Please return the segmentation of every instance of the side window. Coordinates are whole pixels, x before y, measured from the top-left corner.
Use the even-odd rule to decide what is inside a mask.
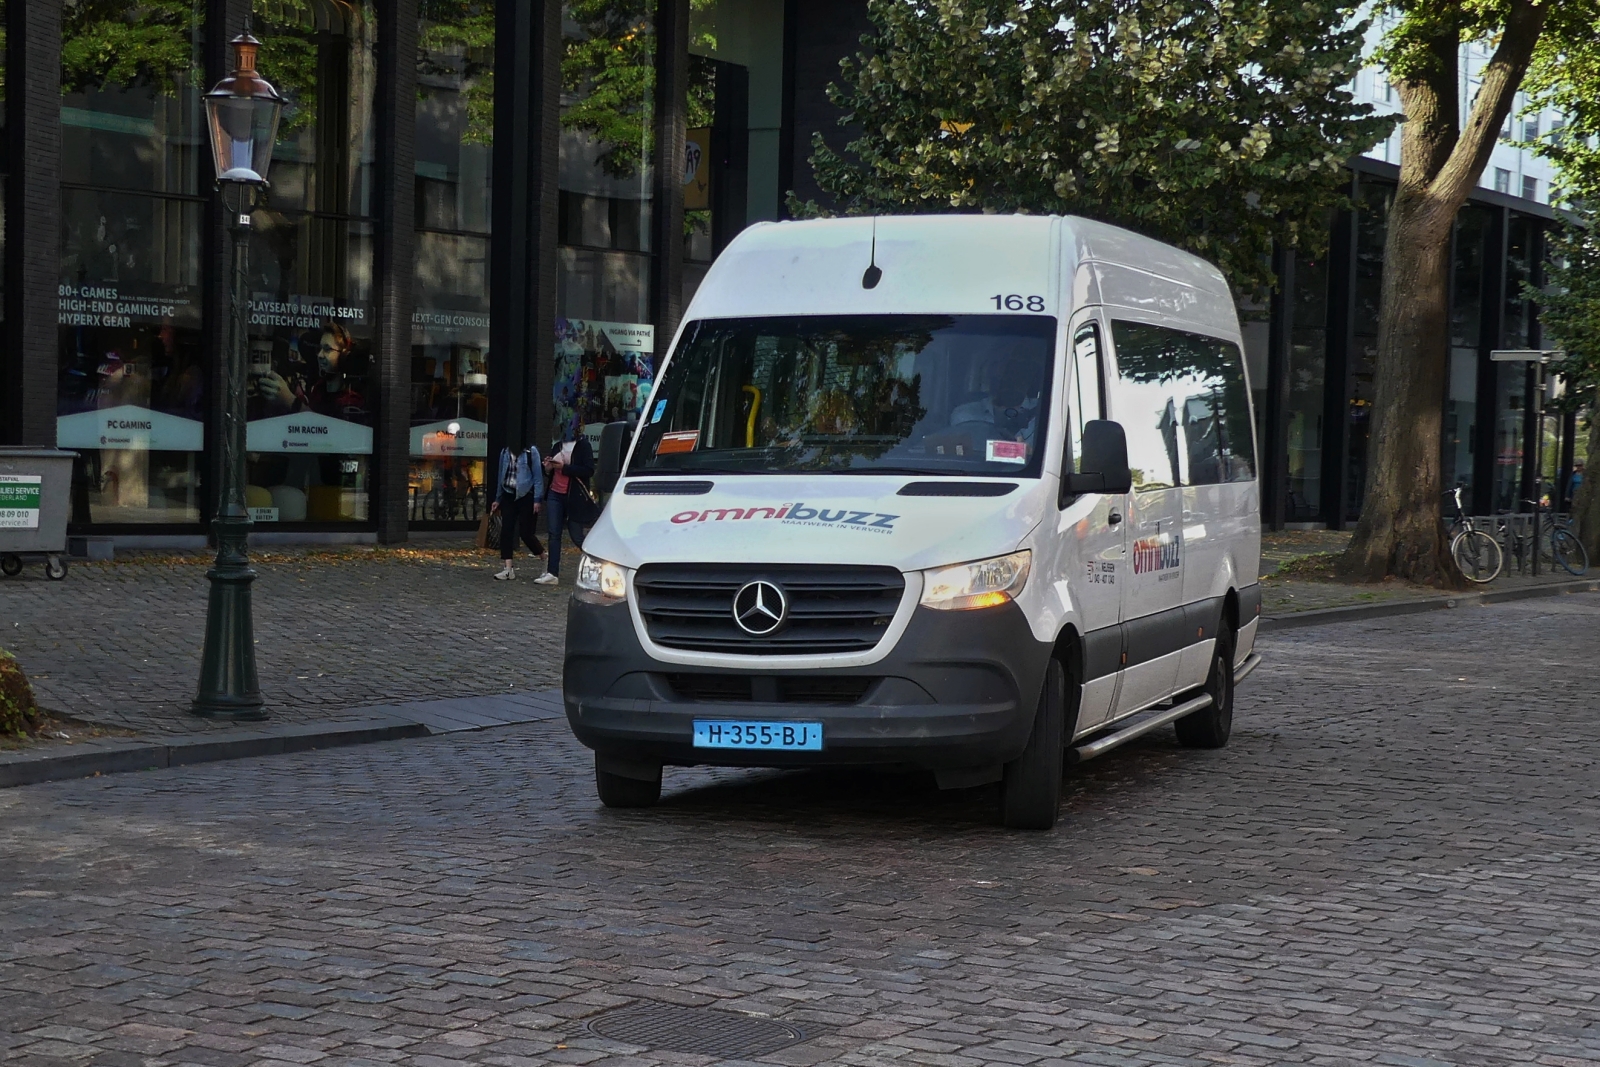
[[[1105,385],[1103,370],[1103,357],[1098,323],[1090,322],[1080,327],[1073,337],[1073,354],[1074,366],[1072,395],[1070,399],[1069,437],[1071,452],[1071,471],[1077,471],[1081,453],[1082,432],[1084,424],[1104,417]]]
[[[1115,415],[1125,428],[1136,488],[1145,490],[1252,480],[1254,476],[1254,442],[1240,349],[1232,342],[1152,325],[1118,321],[1112,324],[1118,371],[1112,387]]]

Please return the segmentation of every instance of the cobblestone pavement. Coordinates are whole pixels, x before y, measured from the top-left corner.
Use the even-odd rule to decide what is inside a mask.
[[[304,722],[334,717],[345,708],[505,691],[509,666],[521,685],[541,690],[558,685],[568,587],[542,587],[527,580],[543,570],[529,566],[511,583],[490,580],[498,559],[469,549],[421,549],[267,553],[255,562],[254,615],[258,670],[268,710],[277,721]],[[30,676],[42,707],[77,718],[143,733],[201,730],[212,725],[186,714],[198,680],[207,600],[206,560],[202,556],[134,557],[112,563],[75,563],[64,582],[47,582],[38,567],[0,582],[0,646],[13,652]]]
[[[583,1027],[596,1012],[642,999],[769,1014],[801,1028],[807,1040],[759,1060],[779,1064],[1533,1064],[1561,1067],[1600,1060],[1600,716],[1600,597],[1569,597],[1268,635],[1266,663],[1241,690],[1233,744],[1219,752],[1181,751],[1167,731],[1073,771],[1059,828],[1050,835],[1006,833],[995,827],[993,788],[941,794],[919,776],[674,770],[661,809],[606,813],[593,800],[587,760],[560,723],[7,790],[0,799],[0,1058],[20,1067],[209,1065],[688,1064],[728,1062],[600,1040]]]

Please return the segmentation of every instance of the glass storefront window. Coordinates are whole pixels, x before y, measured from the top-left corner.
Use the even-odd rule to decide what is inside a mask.
[[[1442,431],[1441,480],[1446,487],[1462,486],[1469,500],[1474,482],[1474,447],[1477,419],[1477,371],[1484,305],[1483,274],[1486,265],[1490,230],[1498,217],[1485,209],[1466,207],[1456,221],[1452,283],[1450,358]]]
[[[1287,453],[1288,493],[1284,517],[1291,522],[1315,521],[1321,517],[1322,460],[1327,324],[1327,261],[1324,257],[1312,258],[1297,252],[1293,301],[1293,327],[1288,371],[1289,397],[1287,416]]]
[[[1388,208],[1393,196],[1393,186],[1362,180],[1358,193],[1353,342],[1349,357],[1346,404],[1345,521],[1358,520],[1364,496],[1367,449],[1373,394],[1381,297],[1382,271]]]
[[[780,218],[780,150],[783,107],[784,35],[784,0],[699,0],[691,5],[689,43],[691,56],[688,116],[691,146],[686,164],[684,301],[686,307],[715,254],[749,222]]]
[[[200,61],[204,7],[202,3],[122,4],[67,0],[63,7],[62,80],[62,262],[58,293],[58,445],[81,453],[74,472],[72,523],[199,523],[207,384],[199,302],[204,200],[200,193],[200,162],[205,149],[200,104]]]
[[[654,329],[647,316],[651,274],[650,240],[655,64],[654,4],[643,0],[569,0],[563,7],[563,38],[559,200],[556,366],[553,382],[554,426],[558,435],[584,428],[593,437],[604,422],[638,413],[653,381]]]
[[[475,522],[484,507],[488,398],[490,186],[493,120],[494,4],[425,0],[421,5],[416,144],[415,192],[417,237],[411,352],[410,520],[421,522]]]
[[[264,41],[258,66],[288,100],[279,129],[266,204],[255,211],[250,250],[247,463],[247,503],[257,523],[347,523],[368,521],[377,385],[374,352],[372,179],[377,26],[371,1],[273,7],[257,20],[256,34]]]

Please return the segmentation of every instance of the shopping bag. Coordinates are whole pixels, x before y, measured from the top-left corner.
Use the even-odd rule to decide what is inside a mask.
[[[481,550],[498,550],[501,527],[501,517],[498,511],[485,512],[481,517],[476,537],[476,547]]]

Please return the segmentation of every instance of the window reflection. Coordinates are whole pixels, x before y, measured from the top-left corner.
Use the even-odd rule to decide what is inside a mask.
[[[1144,490],[1251,480],[1254,476],[1254,441],[1241,353],[1231,342],[1156,326],[1117,320],[1111,325],[1118,371],[1112,393],[1114,418],[1124,426],[1135,488]]]
[[[264,41],[258,65],[288,102],[281,120],[266,204],[254,213],[250,248],[247,503],[256,522],[366,522],[377,391],[374,341],[372,184],[377,27],[372,2],[267,5],[258,13],[256,34]]]
[[[415,260],[411,372],[409,511],[410,520],[424,522],[475,522],[483,510],[488,410],[489,283],[488,274],[493,116],[494,4],[425,0],[420,7],[415,185],[417,240]]]
[[[649,322],[651,194],[655,68],[654,4],[646,0],[570,0],[563,6],[562,108],[559,171],[559,249],[557,291],[557,368],[552,388],[557,434],[572,433],[585,424],[597,435],[599,420],[633,413],[649,394],[655,347],[654,329]]]
[[[62,255],[58,294],[57,444],[76,451],[71,517],[72,523],[198,523],[208,374],[201,339],[200,286],[203,207],[199,173],[204,152],[199,81],[203,4],[179,1],[158,5],[67,0],[62,9]]]

